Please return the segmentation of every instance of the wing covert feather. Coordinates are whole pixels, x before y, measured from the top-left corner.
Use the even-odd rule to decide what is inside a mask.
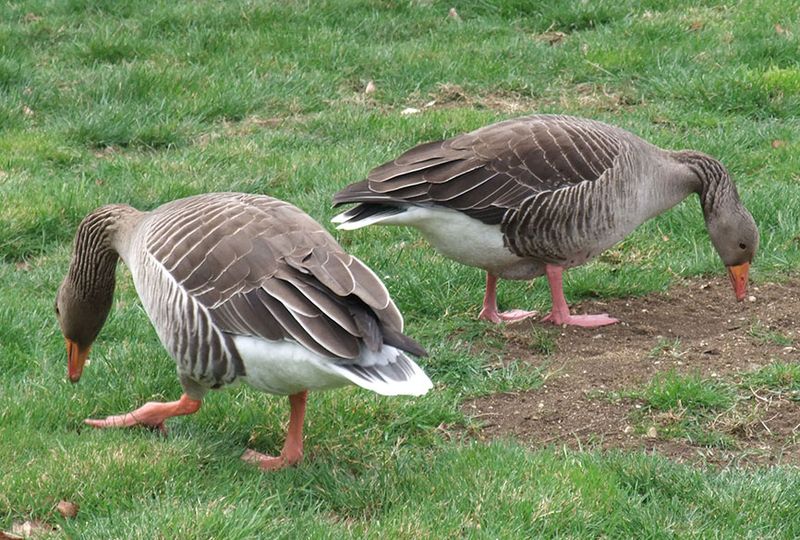
[[[617,128],[600,122],[567,116],[535,115],[501,122],[445,140],[422,144],[409,150],[397,158],[374,169],[367,176],[367,186],[360,182],[347,187],[334,196],[334,203],[397,203],[434,204],[456,209],[487,223],[499,224],[507,211],[518,209],[523,201],[538,193],[556,190],[599,179],[613,166],[620,152],[621,140],[632,135]]]
[[[320,355],[351,359],[359,356],[362,342],[370,348],[379,346],[382,328],[390,329],[392,337],[402,330],[402,318],[382,282],[360,261],[343,251],[333,237],[311,218],[290,204],[269,197],[238,194],[208,194],[171,203],[153,211],[145,246],[179,285],[207,309],[215,326],[224,333],[262,337],[269,340],[292,339]]]

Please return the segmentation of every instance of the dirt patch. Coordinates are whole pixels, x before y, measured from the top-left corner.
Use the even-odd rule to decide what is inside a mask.
[[[459,85],[450,83],[439,83],[433,91],[423,96],[416,94],[409,96],[408,100],[417,111],[421,112],[429,109],[468,108],[487,109],[508,114],[525,114],[542,108],[546,103],[542,100],[521,95],[515,92],[498,91],[487,94],[471,94]]]
[[[463,410],[483,424],[476,436],[483,439],[513,437],[536,448],[554,443],[575,448],[638,449],[658,452],[680,461],[746,464],[800,463],[800,403],[792,393],[738,387],[741,394],[734,411],[728,411],[709,421],[708,429],[725,437],[725,444],[692,441],[690,436],[663,436],[664,429],[682,420],[648,410],[641,401],[624,395],[649,383],[656,374],[673,370],[680,374],[694,374],[739,385],[743,375],[775,362],[799,363],[800,353],[797,348],[800,313],[800,279],[794,277],[782,283],[763,283],[750,289],[751,298],[736,304],[726,278],[688,280],[666,292],[638,298],[583,302],[572,307],[574,313],[607,312],[623,322],[601,329],[553,328],[545,337],[556,342],[553,354],[538,354],[546,325],[528,321],[497,328],[505,345],[501,352],[482,345],[482,351],[501,355],[504,361],[522,360],[545,370],[545,384],[536,390],[487,396],[464,403]]]

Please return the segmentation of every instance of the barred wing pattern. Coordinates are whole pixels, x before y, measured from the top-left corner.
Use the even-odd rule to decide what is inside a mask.
[[[260,337],[269,340],[291,339],[320,355],[352,362],[358,358],[361,342],[373,351],[386,343],[424,356],[424,349],[402,334],[402,318],[382,282],[359,260],[343,251],[330,234],[303,212],[288,203],[267,197],[242,194],[210,194],[169,203],[151,213],[147,225],[145,249],[175,283],[166,291],[150,292],[168,296],[171,301],[150,303],[174,310],[173,315],[160,317],[178,326],[165,331],[174,342],[168,345],[184,369],[198,380],[225,383],[242,374],[243,368],[230,338],[236,335]]]
[[[500,122],[450,139],[420,145],[370,172],[367,180],[352,185],[333,196],[335,205],[350,202],[375,203],[403,202],[444,206],[460,211],[487,224],[500,224],[508,210],[518,210],[525,201],[538,193],[556,190],[598,180],[612,168],[620,152],[626,132],[600,122],[567,116],[537,115]]]

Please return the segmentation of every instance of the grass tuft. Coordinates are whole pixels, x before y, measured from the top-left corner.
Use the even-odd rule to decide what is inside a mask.
[[[762,388],[781,393],[788,393],[792,398],[796,400],[800,399],[800,364],[792,363],[775,362],[745,376],[742,383],[750,388]]]
[[[555,353],[557,349],[557,331],[532,325],[528,345],[530,350],[536,354],[539,354],[547,356]]]
[[[770,329],[764,326],[760,321],[755,321],[748,330],[748,334],[758,342],[766,344],[772,344],[782,346],[790,346],[793,342],[792,338],[781,333]]]
[[[707,410],[718,410],[727,408],[735,403],[736,397],[731,388],[721,383],[701,378],[697,375],[683,376],[672,370],[663,374],[656,375],[650,383],[641,393],[641,397],[650,408],[657,410],[664,411],[685,409],[689,411],[700,412]]]

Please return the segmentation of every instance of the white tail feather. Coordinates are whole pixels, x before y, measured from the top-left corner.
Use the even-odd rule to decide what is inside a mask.
[[[376,353],[364,347],[361,356],[348,365],[343,359],[336,359],[318,355],[296,342],[288,339],[274,341],[248,336],[235,336],[234,341],[245,366],[246,373],[240,380],[260,390],[280,395],[289,395],[304,390],[322,390],[339,387],[351,383],[383,395],[422,395],[432,388],[432,383],[419,366],[401,351],[386,344]]]
[[[349,220],[351,216],[348,216],[348,211],[339,214],[335,216],[331,219],[331,222],[336,223],[343,223]]]
[[[353,212],[359,207],[357,207],[332,217],[331,222],[339,224],[336,229],[343,230],[353,230],[358,229],[375,224],[398,225],[408,224],[408,219],[404,217],[408,210],[403,208],[392,207],[382,212],[377,213],[364,217],[358,217],[357,212]]]
[[[380,365],[374,365],[365,367],[353,365],[330,365],[333,370],[356,385],[385,396],[404,395],[420,396],[428,392],[433,386],[432,382],[417,364],[402,352],[398,351],[398,355],[392,363]]]

